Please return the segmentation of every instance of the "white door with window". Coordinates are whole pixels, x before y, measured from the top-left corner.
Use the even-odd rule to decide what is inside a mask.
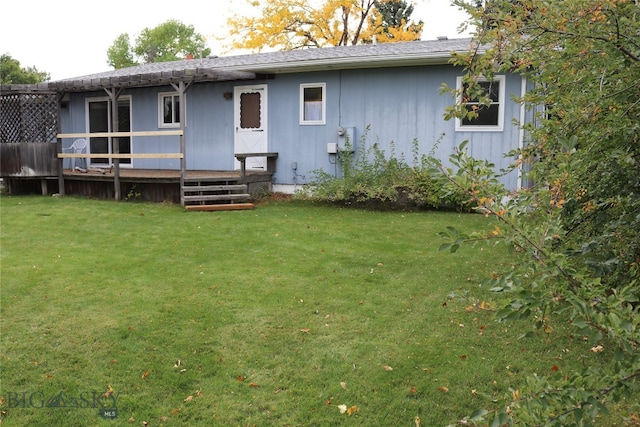
[[[267,85],[256,85],[254,86],[239,86],[234,88],[234,120],[235,124],[234,151],[236,154],[243,153],[262,153],[267,151]],[[266,170],[266,157],[248,157],[246,160],[246,169]],[[240,168],[240,164],[236,159],[235,164],[236,169]]]

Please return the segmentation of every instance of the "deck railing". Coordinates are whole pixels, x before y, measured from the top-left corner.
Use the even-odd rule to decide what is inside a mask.
[[[116,159],[114,166],[114,182],[116,199],[120,200],[120,187],[119,164],[119,159],[160,159],[165,158],[181,159],[181,170],[180,179],[181,187],[184,186],[184,180],[186,173],[186,167],[183,138],[184,133],[183,130],[169,130],[165,131],[128,131],[108,132],[76,133],[56,134],[58,140],[64,139],[93,138],[100,137],[104,138],[141,137],[174,136],[181,136],[181,152],[165,153],[67,153],[59,152],[57,156],[59,160],[59,186],[60,194],[64,195],[63,161],[67,158],[82,158],[86,159],[95,158],[105,158]],[[180,203],[184,204],[183,199]]]
[[[182,136],[183,132],[180,130],[170,130],[168,131],[139,131],[105,132],[83,133],[75,133],[59,134],[55,136],[59,139],[72,139],[98,137],[116,138],[125,137],[142,137],[165,136]],[[92,153],[61,153],[57,154],[59,159],[72,158],[102,158],[125,159],[144,158],[148,159],[153,158],[184,158],[184,153]]]

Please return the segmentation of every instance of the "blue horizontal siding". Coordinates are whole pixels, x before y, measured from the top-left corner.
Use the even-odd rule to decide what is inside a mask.
[[[513,160],[503,157],[505,153],[518,147],[519,131],[512,123],[520,117],[520,105],[511,100],[511,94],[520,94],[521,77],[514,75],[507,75],[505,105],[504,130],[499,132],[460,132],[455,130],[455,120],[444,121],[445,108],[454,102],[450,95],[439,93],[443,83],[455,88],[456,77],[463,73],[449,65],[408,67],[391,69],[365,69],[276,75],[273,79],[251,82],[268,85],[268,150],[278,152],[277,172],[274,178],[276,184],[298,184],[310,181],[314,170],[335,171],[334,157],[327,154],[327,143],[339,142],[338,127],[355,128],[354,140],[357,146],[377,144],[386,153],[404,157],[408,162],[412,161],[415,140],[419,155],[433,153],[445,161],[462,141],[469,140],[468,149],[473,156],[493,161],[499,169],[507,167]],[[233,93],[233,88],[247,82],[194,83],[186,93],[186,156],[188,169],[227,170],[234,168],[234,101],[225,98],[224,93]],[[158,130],[158,93],[173,91],[171,87],[130,89],[122,93],[131,96],[133,131]],[[299,92],[301,83],[326,83],[326,125],[299,125]],[[73,94],[63,120],[64,132],[85,132],[85,98],[102,94]],[[179,137],[136,137],[132,142],[134,153],[166,153],[179,151]],[[134,167],[178,169],[180,165],[177,159],[134,159]],[[502,179],[511,189],[516,187],[516,175],[512,174]],[[294,162],[297,166],[296,172],[291,167]]]

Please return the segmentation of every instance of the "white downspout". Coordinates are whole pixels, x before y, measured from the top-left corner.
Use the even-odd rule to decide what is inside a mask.
[[[524,147],[524,140],[525,136],[524,125],[526,117],[526,107],[524,102],[522,102],[520,108],[519,128],[518,145],[519,150],[522,150]],[[523,179],[522,174],[522,162],[519,162],[518,167],[517,186],[517,190],[520,190],[522,187]],[[524,97],[526,93],[527,80],[526,76],[522,76],[521,81],[521,89],[520,98]],[[520,160],[522,157],[520,155]]]

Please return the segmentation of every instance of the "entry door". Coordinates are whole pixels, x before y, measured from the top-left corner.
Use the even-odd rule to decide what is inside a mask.
[[[267,152],[267,85],[256,85],[254,86],[239,86],[234,88],[235,129],[234,148],[234,153],[246,153]],[[248,157],[246,160],[246,169],[266,170],[266,158],[262,157]],[[236,159],[235,164],[236,169],[240,168],[240,164]]]
[[[87,99],[87,121],[89,132],[93,133],[98,132],[108,132],[112,130],[112,126],[111,101],[107,98]],[[131,131],[130,109],[130,97],[126,96],[118,99],[118,123],[119,131]],[[113,140],[110,145],[108,137],[89,137],[89,153],[96,154],[109,154],[113,152]],[[130,137],[117,137],[119,153],[131,154],[131,141]],[[92,158],[90,165],[96,167],[110,167],[113,163],[113,159],[106,156],[103,158]],[[120,159],[120,166],[131,166],[131,159]]]

